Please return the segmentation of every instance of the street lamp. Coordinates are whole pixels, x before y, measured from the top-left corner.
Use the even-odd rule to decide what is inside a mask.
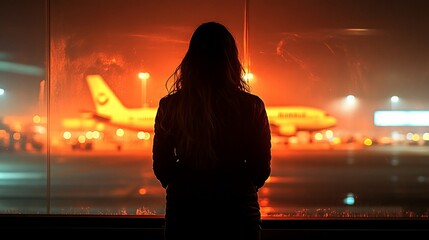
[[[358,106],[358,100],[355,95],[350,94],[346,96],[344,100],[343,110],[346,114],[347,112],[348,122],[348,129],[351,135],[350,138],[353,139],[355,138],[355,134],[353,133],[357,130],[356,129],[355,123],[357,122],[355,119],[355,113]]]
[[[0,96],[4,94],[5,92],[6,91],[2,88],[0,88]]]
[[[140,72],[139,74],[138,72],[138,76],[142,81],[142,106],[145,107],[147,106],[146,100],[147,92],[147,86],[146,88],[147,83],[147,79],[149,79],[150,75],[149,73],[145,72]]]
[[[390,99],[391,106],[391,110],[393,110],[395,103],[396,105],[399,101],[400,100],[398,96],[392,96]]]
[[[354,112],[358,105],[358,100],[354,95],[350,94],[346,96],[343,101],[343,111],[346,112]]]
[[[395,108],[395,104],[396,105],[398,104],[400,100],[398,96],[395,95],[390,98],[390,109],[392,112]],[[391,134],[391,139],[396,142],[398,139],[399,141],[399,134],[397,130],[396,131],[394,127],[390,127],[391,129],[390,136]]]
[[[254,78],[254,77],[253,73],[249,72],[247,72],[243,75],[243,79],[248,83],[250,83]]]

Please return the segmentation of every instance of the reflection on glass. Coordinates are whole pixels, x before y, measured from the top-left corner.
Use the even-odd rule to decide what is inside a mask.
[[[45,1],[36,0],[34,1],[1,1],[0,6],[0,136],[0,214],[32,214],[47,213],[49,209],[47,178],[47,126],[46,78],[45,70],[46,66],[45,46],[46,32],[46,22]]]

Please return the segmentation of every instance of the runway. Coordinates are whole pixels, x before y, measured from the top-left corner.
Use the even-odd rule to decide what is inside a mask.
[[[272,175],[263,188],[259,191],[261,210],[265,217],[427,217],[429,202],[429,146],[381,146],[366,148],[297,148],[293,149],[283,146],[273,148]],[[48,154],[12,153],[2,152],[0,156],[0,213],[98,214],[131,215],[153,215],[164,214],[164,191],[153,175],[150,148],[146,147],[138,151],[108,152],[65,152]]]

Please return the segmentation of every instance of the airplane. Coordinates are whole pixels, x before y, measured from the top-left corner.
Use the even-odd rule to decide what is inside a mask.
[[[126,108],[100,75],[88,75],[86,78],[92,98],[96,108],[96,113],[91,113],[92,117],[99,121],[107,123],[114,126],[131,130],[149,132],[153,132],[154,125],[157,108],[151,108],[147,107],[139,108]]]
[[[271,128],[271,132],[276,135],[283,136],[294,136],[300,131],[304,131],[311,132],[320,131],[332,128],[336,126],[337,121],[335,117],[331,116],[323,110],[317,108],[304,106],[287,106],[285,107],[266,107],[266,110],[270,124]]]
[[[149,132],[153,132],[154,124],[157,108],[146,107],[140,108],[129,108],[125,107],[100,75],[88,75],[86,78],[97,112],[91,114],[96,120],[111,124],[111,125],[132,130]],[[292,106],[270,107],[267,106],[266,109],[272,132],[272,134],[285,137],[294,136],[300,131],[306,131],[310,132],[319,131],[331,128],[335,126],[337,122],[336,118],[326,113],[322,110],[317,108],[302,106]]]

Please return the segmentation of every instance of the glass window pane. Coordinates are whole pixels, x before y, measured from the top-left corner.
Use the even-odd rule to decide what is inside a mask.
[[[228,25],[237,35],[238,40],[242,38],[242,21],[243,3],[238,1],[138,1],[134,0],[118,1],[106,0],[78,1],[56,0],[50,2],[51,66],[51,92],[50,113],[51,119],[52,213],[89,214],[162,214],[164,210],[164,191],[153,175],[151,152],[154,119],[159,99],[166,94],[165,82],[177,66],[184,55],[191,35],[196,27],[204,21],[215,19]]]
[[[425,1],[304,1],[280,0],[248,1],[181,1],[49,0],[50,62],[49,102],[50,150],[50,209],[52,213],[85,214],[164,214],[164,191],[153,175],[151,155],[153,118],[160,98],[166,94],[165,82],[183,57],[193,30],[203,21],[214,20],[227,25],[236,38],[244,66],[253,77],[249,79],[253,92],[265,101],[272,126],[273,142],[272,176],[259,193],[263,217],[427,217],[428,184],[427,163],[429,125],[427,121],[428,53],[427,5]]]
[[[20,0],[16,1],[5,0],[0,2],[0,214],[48,213],[47,162],[48,158],[47,151],[47,116],[47,104],[46,97],[47,85],[45,69],[46,65],[46,2],[41,0],[29,1]]]
[[[428,102],[428,44],[429,32],[426,26],[428,5],[423,1],[398,1],[394,3],[385,1],[282,1],[278,0],[258,1],[249,0],[249,38],[250,68],[254,77],[253,90],[265,99],[269,109],[273,108],[271,122],[274,126],[273,171],[269,184],[260,192],[266,215],[284,217],[427,217],[429,193],[428,188],[428,139],[429,123],[427,118]]]

